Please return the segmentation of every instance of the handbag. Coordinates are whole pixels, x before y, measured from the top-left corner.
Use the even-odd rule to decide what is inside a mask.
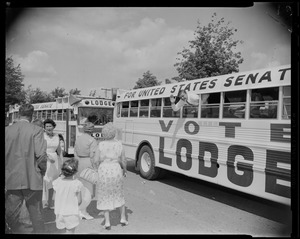
[[[80,178],[93,184],[96,184],[98,180],[98,172],[92,168],[88,167],[89,168],[85,168],[80,174]]]

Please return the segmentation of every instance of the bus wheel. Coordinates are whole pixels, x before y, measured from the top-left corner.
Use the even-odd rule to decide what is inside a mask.
[[[67,153],[65,151],[65,140],[64,142],[63,138],[59,138],[61,139],[59,141],[62,152],[62,156],[65,156],[63,157],[67,156]]]
[[[139,153],[138,162],[138,167],[140,174],[143,178],[151,180],[152,179],[156,179],[158,176],[160,172],[160,169],[156,167],[155,166],[155,162],[154,155],[152,151],[149,146],[146,145],[142,147]]]

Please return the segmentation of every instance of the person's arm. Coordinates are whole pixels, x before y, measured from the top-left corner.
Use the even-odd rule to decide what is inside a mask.
[[[97,142],[94,138],[90,146],[90,158],[92,167],[97,169],[97,164],[95,164],[95,157],[97,149],[98,144],[97,143]]]
[[[185,102],[183,100],[179,100],[176,105],[175,102],[175,98],[172,94],[170,97],[171,106],[173,110],[173,111],[177,111],[180,110],[181,107],[185,105]]]
[[[79,206],[82,202],[82,195],[81,191],[77,192],[76,195],[78,200],[78,204]]]
[[[95,169],[99,169],[98,168],[101,162],[100,161],[100,151],[99,147],[97,147],[95,153],[93,160],[93,166]]]
[[[123,172],[124,177],[126,177],[127,173],[127,162],[126,160],[124,147],[122,147],[121,159],[120,162]]]
[[[45,174],[47,167],[47,163],[48,157],[46,152],[47,148],[47,143],[45,139],[44,138],[44,132],[42,128],[40,128],[34,136],[34,144],[36,161],[42,175],[46,175]]]
[[[63,152],[61,148],[60,143],[59,143],[57,148],[57,152],[59,160],[59,165],[60,163],[59,167],[61,167],[64,161],[63,154]]]

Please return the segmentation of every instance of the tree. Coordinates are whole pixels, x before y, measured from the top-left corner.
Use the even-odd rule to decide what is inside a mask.
[[[156,86],[161,84],[152,73],[149,72],[151,71],[147,71],[147,72],[143,74],[143,78],[139,78],[137,82],[136,83],[136,84],[133,89],[145,88],[147,87]]]
[[[81,90],[80,90],[76,88],[75,89],[71,89],[69,92],[69,94],[78,95],[82,94],[81,93]]]
[[[280,24],[284,27],[287,28],[288,31],[292,33],[293,29],[293,11],[295,11],[294,7],[296,6],[295,3],[289,2],[273,2],[268,4],[272,5],[271,6],[271,9],[275,11],[276,11],[276,15],[272,14],[267,11],[266,14],[276,21],[276,22]]]
[[[26,95],[26,100],[27,102],[32,104],[37,103],[50,102],[55,101],[55,99],[52,94],[48,94],[47,92],[43,91],[39,88],[32,89],[32,87],[30,84],[26,90],[25,89]]]
[[[7,112],[9,108],[9,105],[16,104],[20,104],[25,102],[25,93],[23,89],[24,85],[23,83],[24,77],[24,76],[21,71],[20,65],[19,65],[15,67],[14,64],[12,57],[8,57],[5,62],[5,112]]]
[[[167,78],[165,80],[165,84],[171,84],[173,82]]]
[[[185,78],[186,80],[190,80],[214,76],[228,74],[239,71],[239,66],[243,61],[243,59],[240,52],[233,52],[239,42],[243,45],[243,41],[233,40],[232,37],[237,30],[229,26],[230,22],[226,24],[224,22],[224,18],[216,19],[216,13],[213,13],[211,22],[206,26],[202,26],[198,19],[198,25],[194,34],[196,39],[189,41],[191,50],[183,48],[185,49],[177,55],[182,55],[182,59],[176,58],[181,62],[178,62],[174,65],[179,73],[179,78]]]
[[[69,93],[66,93],[64,88],[60,88],[58,87],[56,88],[49,93],[55,98],[62,97],[69,95],[67,94]]]

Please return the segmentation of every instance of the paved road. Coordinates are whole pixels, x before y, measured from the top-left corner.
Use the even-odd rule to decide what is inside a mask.
[[[222,188],[194,179],[173,173],[168,173],[164,179],[157,181],[147,181],[140,177],[133,169],[133,163],[128,163],[129,172],[125,182],[126,211],[129,225],[123,228],[119,223],[120,215],[118,210],[111,212],[111,229],[109,232],[101,227],[104,223],[102,213],[96,209],[96,202],[94,199],[87,210],[96,219],[90,220],[82,220],[75,232],[79,234],[195,234],[245,234],[256,236],[269,237],[290,236],[291,230],[291,212],[289,208],[282,205],[251,197]],[[55,226],[53,210],[46,210],[45,214],[49,233],[62,233]]]

